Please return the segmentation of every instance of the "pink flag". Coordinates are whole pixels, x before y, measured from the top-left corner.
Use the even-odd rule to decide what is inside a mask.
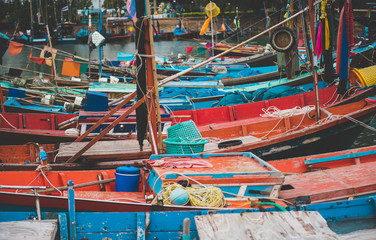
[[[136,15],[136,9],[135,0],[127,0],[126,9],[127,7],[128,14],[129,16],[133,21],[135,24],[137,20]]]
[[[186,49],[187,54],[190,54],[192,51],[194,47],[187,46]]]
[[[320,21],[318,32],[316,46],[315,52],[316,52],[318,62],[320,60],[323,49],[322,38],[322,24]]]

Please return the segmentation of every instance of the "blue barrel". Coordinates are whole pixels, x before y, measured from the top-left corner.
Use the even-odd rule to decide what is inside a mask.
[[[137,192],[139,187],[140,171],[140,169],[136,167],[133,167],[129,165],[126,166],[118,167],[115,174],[116,178],[116,192]]]

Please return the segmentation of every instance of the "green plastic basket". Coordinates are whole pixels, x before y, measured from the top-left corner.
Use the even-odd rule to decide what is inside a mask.
[[[168,138],[163,140],[164,144],[165,142],[167,154],[186,154],[199,153],[204,151],[204,145],[209,142],[205,139],[201,138],[194,138],[196,139],[188,138]]]
[[[179,137],[197,139],[195,138],[200,138],[202,137],[195,124],[192,120],[191,120],[176,124],[172,126],[167,129],[168,138],[175,138]]]

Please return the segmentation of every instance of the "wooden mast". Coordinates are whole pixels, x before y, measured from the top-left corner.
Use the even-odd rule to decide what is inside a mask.
[[[317,122],[320,118],[319,100],[318,91],[318,76],[316,71],[315,60],[315,56],[314,52],[315,46],[314,44],[315,40],[314,21],[314,17],[313,6],[314,8],[313,0],[308,0],[309,5],[310,21],[311,44],[312,48],[311,55],[311,63],[312,71],[314,86],[315,102],[316,120]]]
[[[146,0],[147,16],[149,17],[145,19],[145,43],[146,53],[148,56],[146,60],[147,70],[147,86],[148,92],[152,92],[152,96],[150,98],[147,102],[149,111],[149,132],[152,144],[152,150],[154,154],[161,153],[162,149],[162,132],[160,108],[159,100],[159,96],[157,76],[154,47],[153,30],[152,23],[150,17],[151,17],[150,4],[149,0]],[[157,128],[158,130],[158,137],[157,134]],[[157,119],[155,118],[157,113]],[[153,89],[154,87],[154,91],[151,91]]]

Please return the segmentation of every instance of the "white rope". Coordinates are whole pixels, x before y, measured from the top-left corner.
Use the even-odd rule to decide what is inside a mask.
[[[327,121],[336,118],[340,118],[342,117],[347,119],[357,124],[358,124],[363,127],[374,132],[376,132],[376,129],[367,124],[366,124],[363,122],[351,117],[348,115],[334,115],[326,110],[327,109],[323,109],[323,110],[327,115],[328,113],[328,117],[324,119],[323,120]]]
[[[40,175],[42,174],[40,173],[27,185],[25,186],[30,186],[39,176]],[[18,193],[19,188],[18,190],[17,188],[16,193]]]
[[[280,118],[303,114],[307,113],[311,111],[315,108],[313,105],[309,105],[302,108],[298,106],[294,107],[295,108],[289,109],[281,110],[274,106],[272,106],[266,109],[264,108],[261,110],[265,113],[264,114],[260,114],[261,117],[278,117]]]
[[[0,115],[6,122],[7,124],[8,122],[8,126],[9,125],[14,129],[18,129],[12,125],[1,113]]]
[[[60,193],[60,196],[64,196],[63,195],[62,191],[61,191],[51,183],[43,171],[43,169],[40,169],[40,173],[43,175],[46,180],[54,189]]]

